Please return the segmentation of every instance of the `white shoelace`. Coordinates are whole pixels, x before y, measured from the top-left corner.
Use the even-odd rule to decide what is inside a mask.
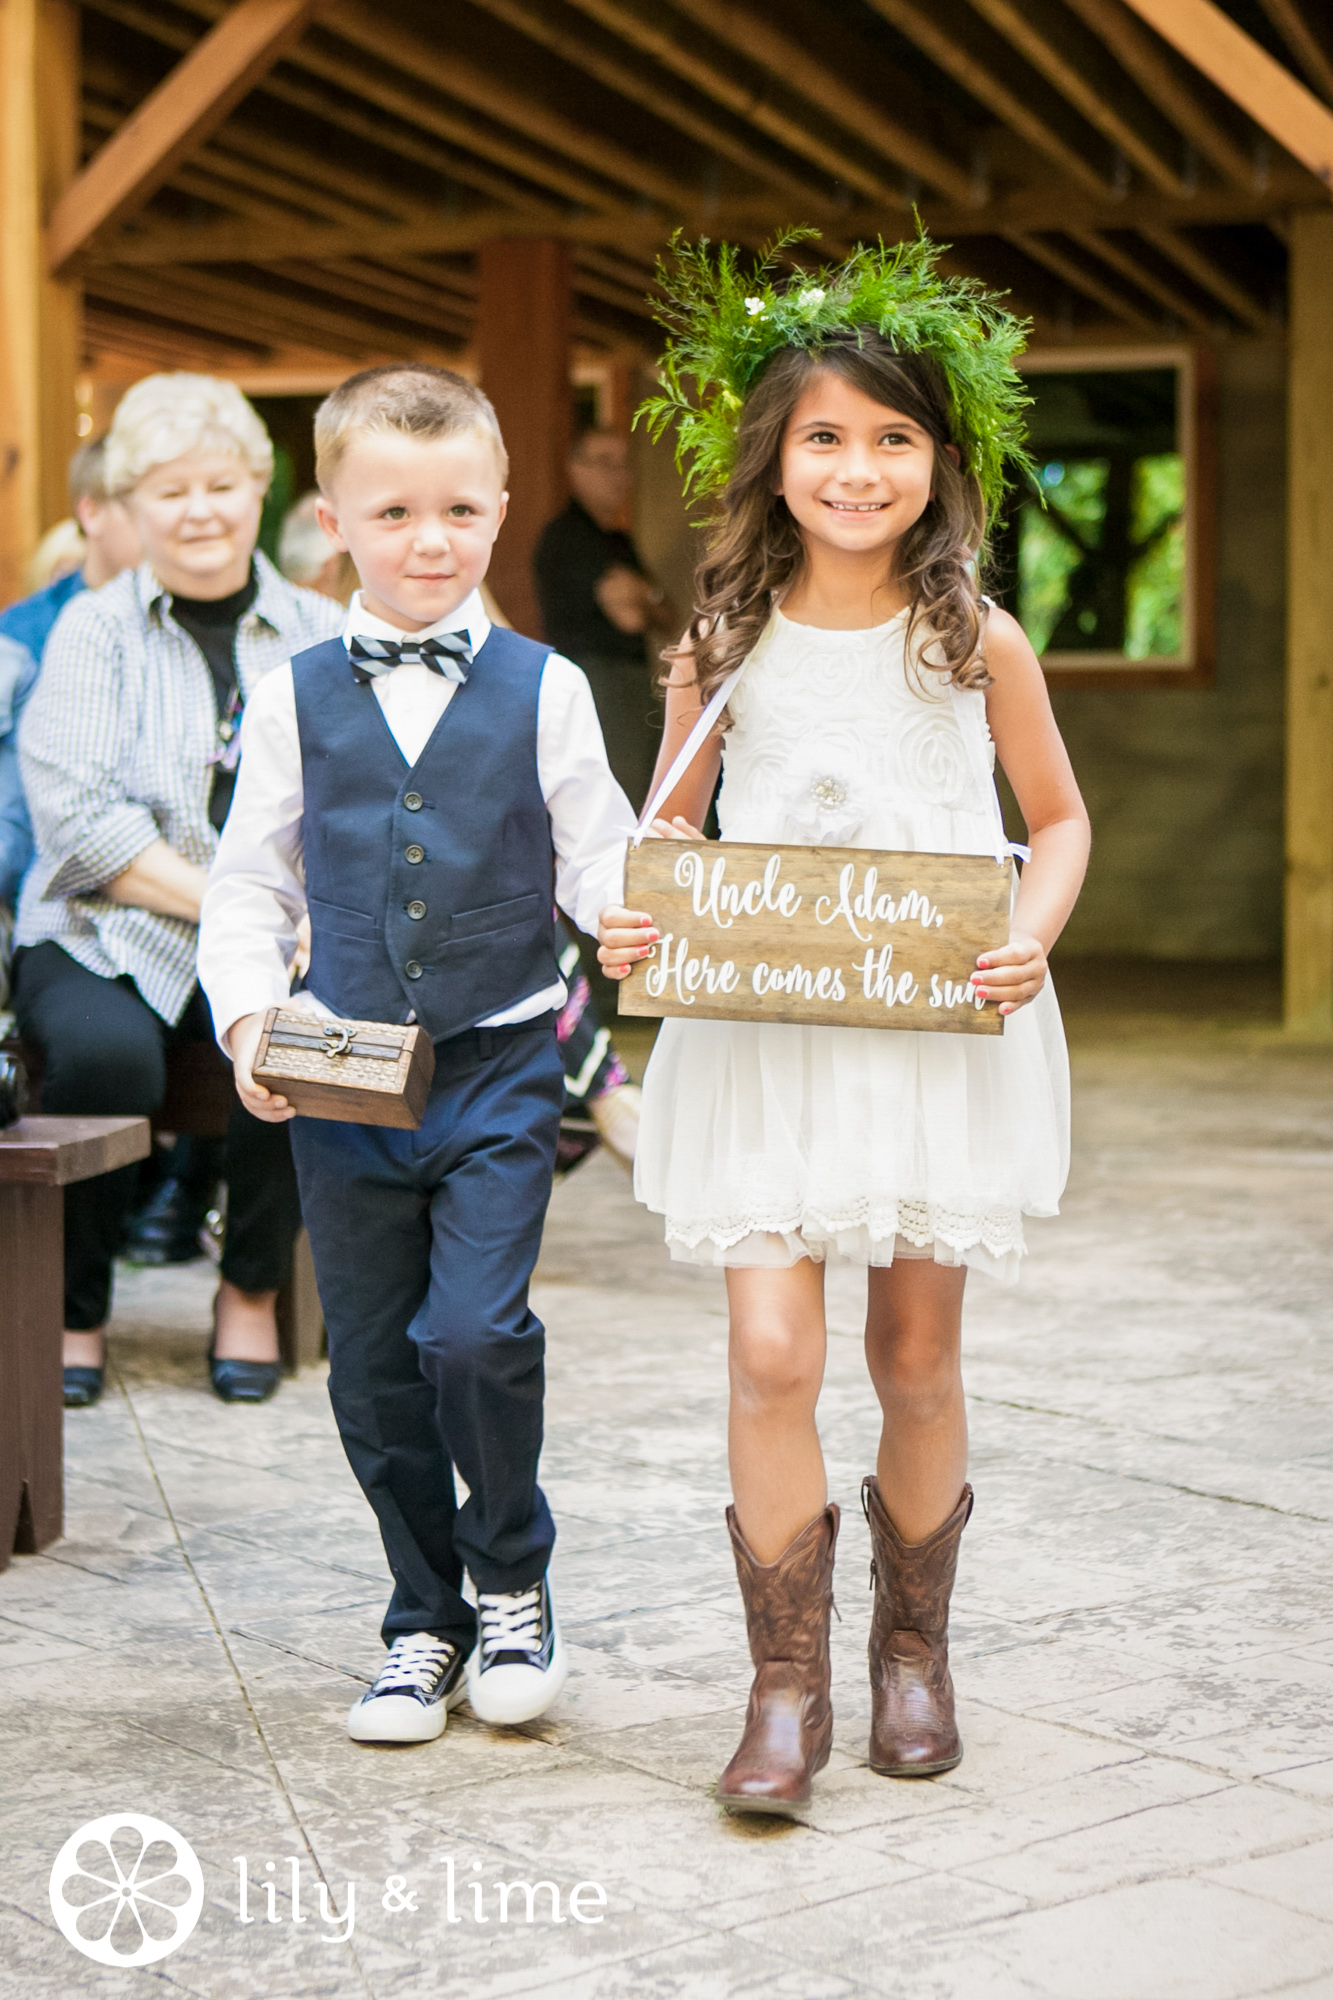
[[[397,1638],[374,1685],[373,1694],[412,1691],[429,1694],[448,1669],[456,1653],[453,1646],[428,1634],[415,1634]]]
[[[478,1594],[477,1606],[480,1626],[480,1642],[483,1659],[489,1659],[499,1652],[519,1652],[536,1657],[542,1648],[541,1611],[542,1586],[540,1582],[523,1591],[514,1593]]]

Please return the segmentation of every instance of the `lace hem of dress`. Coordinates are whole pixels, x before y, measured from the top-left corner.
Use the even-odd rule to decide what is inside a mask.
[[[957,1207],[920,1200],[904,1199],[880,1205],[861,1200],[834,1214],[811,1208],[782,1212],[752,1209],[745,1214],[698,1221],[667,1215],[665,1240],[693,1251],[706,1241],[725,1252],[753,1235],[800,1237],[812,1242],[835,1241],[841,1235],[864,1228],[872,1244],[900,1237],[917,1249],[940,1243],[956,1256],[978,1247],[997,1260],[1026,1253],[1021,1211],[1011,1207]]]

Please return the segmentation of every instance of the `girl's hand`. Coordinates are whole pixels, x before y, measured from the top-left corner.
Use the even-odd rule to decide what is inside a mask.
[[[651,954],[660,935],[648,914],[613,905],[605,907],[600,916],[598,930],[598,959],[609,977],[618,980],[627,976],[635,963]]]
[[[644,838],[686,840],[704,840],[706,837],[703,832],[693,826],[681,815],[670,821],[662,819],[655,820],[645,833]]]
[[[999,1003],[1000,1015],[1008,1015],[1034,998],[1046,982],[1048,967],[1045,947],[1034,937],[1018,934],[1012,936],[1006,946],[986,952],[977,959],[978,972],[973,976],[974,990],[985,999]]]

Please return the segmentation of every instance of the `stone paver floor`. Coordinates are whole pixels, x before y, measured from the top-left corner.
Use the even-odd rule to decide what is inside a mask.
[[[1333,1994],[1333,1393],[1328,1364],[1333,1205],[1333,1060],[1242,1032],[1108,1039],[1083,1028],[1076,1161],[1064,1219],[1034,1228],[1025,1283],[1011,1293],[974,1280],[966,1313],[977,1513],[963,1544],[954,1631],[966,1761],[938,1781],[893,1784],[866,1769],[867,1548],[856,1495],[876,1434],[857,1336],[856,1276],[830,1274],[832,1340],[822,1419],[843,1526],[835,1633],[836,1750],[803,1825],[722,1819],[709,1787],[734,1742],[747,1681],[742,1625],[723,1525],[725,1316],[721,1279],[671,1266],[613,1165],[598,1157],[557,1191],[537,1291],[551,1356],[546,1484],[561,1528],[554,1582],[574,1660],[568,1691],[543,1725],[496,1734],[457,1714],[443,1743],[402,1752],[357,1750],[343,1735],[344,1709],[376,1667],[385,1575],[372,1520],[343,1462],[317,1369],[258,1411],[220,1407],[203,1380],[208,1268],[123,1275],[113,1345],[115,1385],[97,1410],[70,1415],[67,1539],[0,1576],[4,1876],[0,1891],[0,1993],[38,2000],[154,1992],[228,2000],[476,2000],[514,1994],[565,2000],[720,2000],[760,1994],[812,2000],[1224,2000]],[[56,1851],[80,1824],[121,1809],[164,1818],[194,1845],[206,1882],[199,1927],[178,1951],[141,1971],[108,1970],[76,1954],[54,1928],[46,1885]],[[534,1901],[513,1890],[504,1922],[495,1882],[554,1883]],[[237,1908],[243,1855],[251,1922]]]

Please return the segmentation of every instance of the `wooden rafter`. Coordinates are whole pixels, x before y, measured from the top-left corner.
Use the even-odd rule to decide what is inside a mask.
[[[957,201],[976,199],[973,172],[884,112],[879,104],[776,25],[768,11],[759,12],[734,0],[674,0],[679,10],[722,42],[761,65],[888,160]]]
[[[95,232],[140,208],[185,157],[223,122],[230,110],[301,35],[316,0],[238,0],[236,4],[145,100],[64,192],[51,215],[47,232],[47,254],[51,271],[61,271]]]
[[[973,7],[995,28],[1099,131],[1159,190],[1177,195],[1189,191],[1181,173],[1089,72],[1085,61],[1052,33],[1053,24],[1029,0],[972,0]]]
[[[671,124],[709,151],[729,159],[763,183],[800,201],[808,190],[800,178],[759,151],[752,143],[660,87],[660,83],[632,66],[591,46],[585,36],[570,33],[551,18],[549,10],[531,0],[475,0],[475,4],[546,48],[630,102],[638,104],[658,120]]]
[[[1327,185],[1333,187],[1333,112],[1210,0],[1124,0],[1132,8],[1279,143]]]
[[[1203,158],[1211,162],[1224,179],[1239,187],[1251,187],[1256,179],[1255,162],[1199,100],[1179,75],[1160,44],[1142,29],[1120,0],[1066,0],[1066,4],[1111,51],[1122,68]]]
[[[1086,156],[1044,118],[1023,94],[1011,88],[972,47],[945,29],[935,8],[915,0],[868,0],[877,13],[949,75],[978,102],[990,110],[1039,153],[1055,162],[1073,181],[1095,196],[1108,197],[1112,192],[1111,183]]]
[[[889,207],[909,208],[904,194],[847,148],[830,140],[803,115],[794,114],[751,88],[744,78],[704,57],[692,43],[682,40],[654,20],[645,20],[621,0],[571,0],[571,4],[658,62],[666,69],[830,177]],[[821,199],[819,190],[808,190],[808,198]]]
[[[1285,42],[1312,85],[1327,99],[1333,99],[1333,61],[1324,43],[1319,40],[1296,0],[1260,0],[1266,14]]]
[[[1155,329],[1153,321],[1140,308],[1133,306],[1094,273],[1090,272],[1043,237],[1013,231],[1006,239],[1026,257],[1047,269],[1073,290],[1103,307],[1111,316],[1141,330]]]
[[[1102,232],[1069,230],[1069,239],[1123,277],[1140,293],[1153,299],[1182,324],[1199,333],[1210,333],[1213,329],[1209,316],[1177,288],[1164,281],[1137,256],[1123,248]]]
[[[1256,332],[1271,331],[1271,315],[1263,310],[1233,278],[1179,231],[1149,224],[1138,226],[1138,233],[1223,304],[1240,322]]]

